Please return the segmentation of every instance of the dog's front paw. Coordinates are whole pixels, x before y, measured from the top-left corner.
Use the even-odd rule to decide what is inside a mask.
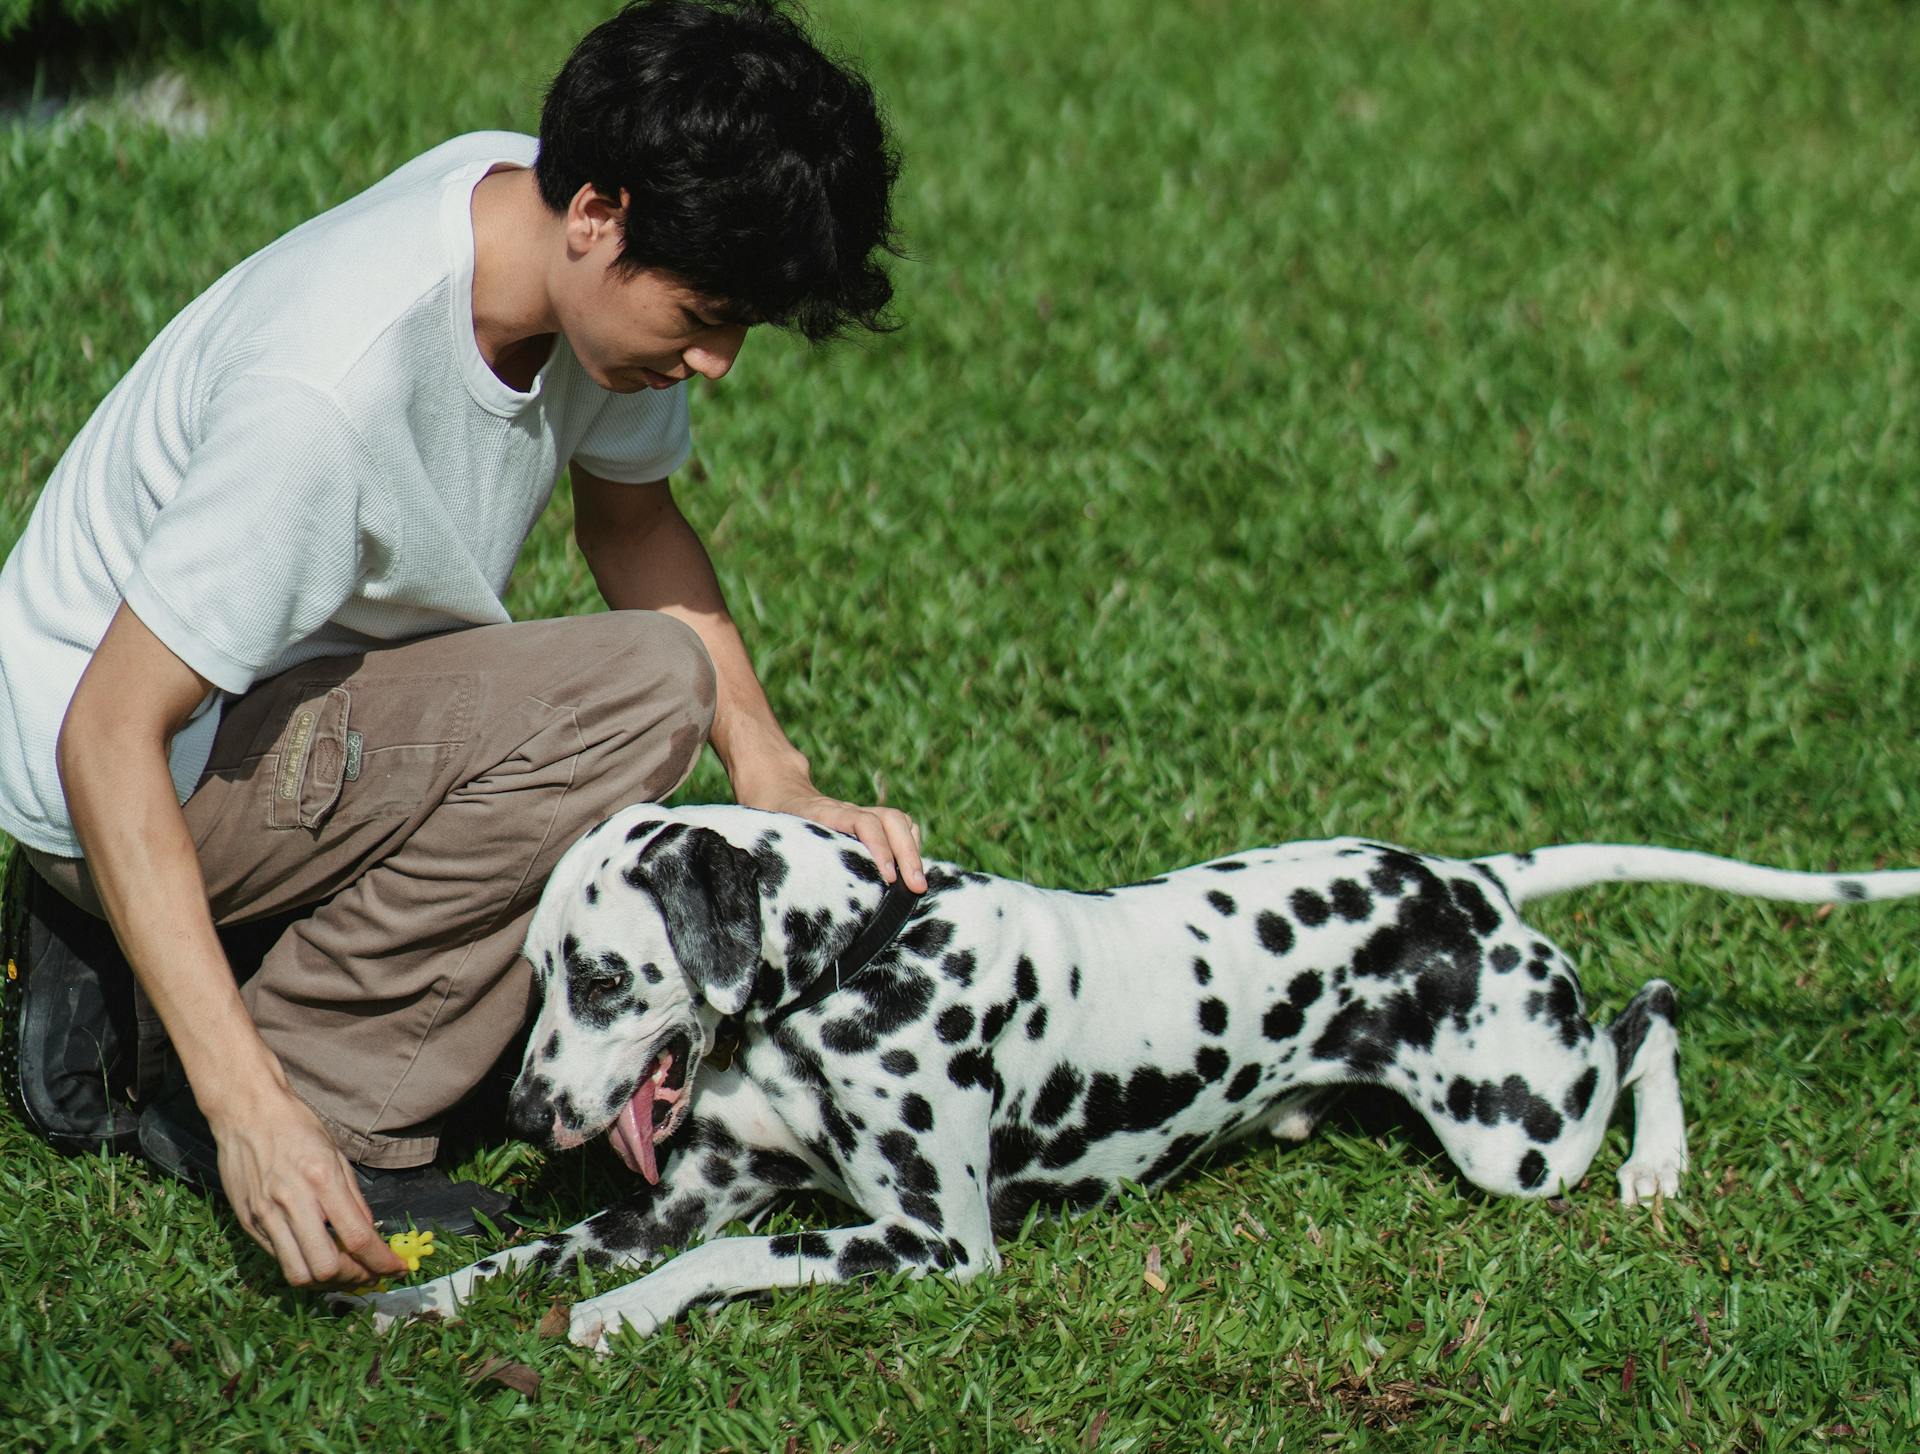
[[[609,1307],[596,1305],[601,1300],[596,1299],[576,1304],[570,1315],[569,1338],[571,1343],[603,1357],[612,1352],[611,1338],[624,1326],[642,1335],[653,1332],[659,1325],[658,1320],[643,1312],[623,1313]]]
[[[1678,1195],[1681,1174],[1686,1164],[1684,1156],[1637,1156],[1623,1165],[1618,1174],[1622,1206],[1630,1207],[1653,1201],[1656,1196],[1672,1199]]]
[[[429,1315],[448,1317],[455,1313],[451,1294],[438,1282],[385,1292],[368,1294],[331,1293],[327,1298],[329,1305],[343,1312],[363,1308],[373,1311],[375,1331],[383,1332],[397,1322]]]

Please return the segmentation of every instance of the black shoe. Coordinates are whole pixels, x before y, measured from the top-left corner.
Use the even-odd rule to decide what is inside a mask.
[[[512,1207],[512,1196],[473,1182],[454,1182],[435,1165],[390,1170],[353,1165],[358,1185],[378,1228],[388,1232],[410,1227],[453,1235],[469,1235],[483,1231],[477,1216],[497,1219]],[[184,1080],[141,1112],[138,1124],[139,1148],[159,1167],[188,1182],[216,1191],[220,1190],[216,1143]]]
[[[16,848],[0,896],[0,952],[4,953],[6,979],[0,983],[0,1086],[15,1115],[38,1136],[63,1153],[80,1154],[105,1149],[130,1155],[137,1151],[137,1113],[132,1109],[137,1035],[133,975],[106,922],[77,909],[41,878]]]

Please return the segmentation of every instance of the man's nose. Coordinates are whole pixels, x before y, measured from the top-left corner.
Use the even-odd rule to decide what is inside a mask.
[[[745,340],[746,330],[744,324],[717,329],[683,351],[682,359],[693,372],[713,381],[721,379],[729,372]]]

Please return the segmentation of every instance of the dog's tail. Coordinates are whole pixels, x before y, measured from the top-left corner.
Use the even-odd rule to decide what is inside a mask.
[[[1545,847],[1531,852],[1488,856],[1474,861],[1500,882],[1515,905],[1597,884],[1613,882],[1681,883],[1764,899],[1805,903],[1864,902],[1920,895],[1920,869],[1823,875],[1783,870],[1698,852],[1640,845],[1574,844]]]

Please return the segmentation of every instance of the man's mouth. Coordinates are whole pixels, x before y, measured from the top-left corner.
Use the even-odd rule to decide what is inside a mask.
[[[659,1183],[655,1145],[671,1137],[684,1119],[689,1097],[690,1041],[685,1032],[675,1032],[650,1063],[637,1091],[619,1114],[607,1137],[624,1164],[653,1184]]]

